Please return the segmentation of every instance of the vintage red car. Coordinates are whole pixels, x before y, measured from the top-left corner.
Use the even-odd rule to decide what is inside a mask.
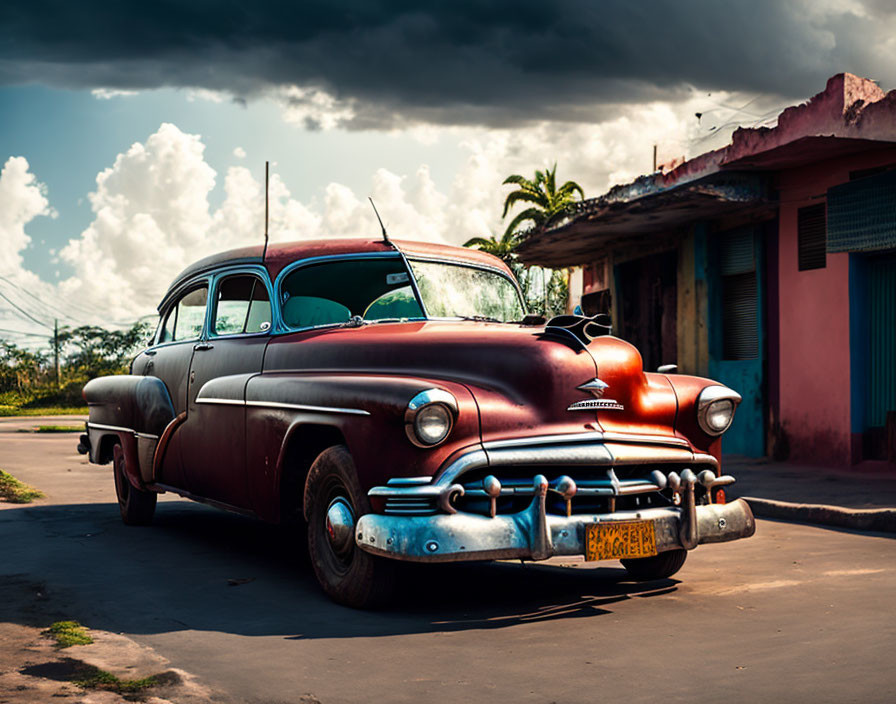
[[[753,515],[744,500],[725,502],[724,486],[735,480],[720,469],[720,435],[731,425],[739,395],[708,379],[644,371],[638,350],[610,334],[606,319],[563,316],[549,321],[525,314],[523,299],[511,271],[500,259],[479,251],[431,244],[350,239],[252,247],[209,257],[187,268],[175,280],[159,306],[160,322],[151,345],[133,360],[130,374],[93,379],[83,390],[91,412],[80,448],[95,463],[112,463],[122,518],[129,524],[150,523],[158,494],[166,491],[272,522],[306,524],[311,564],[322,587],[334,600],[360,608],[381,601],[393,586],[395,561],[438,562],[508,558],[543,560],[554,555],[579,555],[588,560],[620,559],[634,579],[655,579],[675,574],[697,544],[741,539],[754,533]]]

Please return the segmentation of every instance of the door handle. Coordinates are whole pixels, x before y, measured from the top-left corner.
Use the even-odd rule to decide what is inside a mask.
[[[203,351],[213,349],[213,345],[207,342],[201,342],[194,345],[193,349],[197,351]]]
[[[148,356],[153,356],[157,354],[157,350],[153,349],[146,349],[148,350],[144,350],[144,354]]]

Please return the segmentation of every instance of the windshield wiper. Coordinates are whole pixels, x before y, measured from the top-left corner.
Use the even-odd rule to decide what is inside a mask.
[[[473,316],[459,316],[461,320],[466,320],[480,322],[490,322],[501,323],[505,321],[492,317],[480,315],[475,315]]]

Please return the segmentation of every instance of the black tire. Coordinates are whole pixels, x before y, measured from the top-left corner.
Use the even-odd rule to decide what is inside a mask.
[[[651,557],[632,559],[626,559],[620,560],[634,581],[651,581],[670,577],[679,571],[684,564],[687,557],[688,551],[683,549],[678,549],[663,552]]]
[[[151,523],[157,503],[157,494],[136,488],[130,482],[125,471],[126,459],[120,444],[116,444],[113,449],[113,471],[116,491],[122,520],[126,525],[147,525]]]
[[[309,558],[319,584],[331,599],[341,604],[355,608],[369,608],[386,603],[393,593],[395,582],[395,564],[386,559],[374,556],[361,550],[355,544],[353,527],[350,543],[341,553],[335,549],[327,533],[327,512],[334,500],[341,499],[349,504],[355,520],[371,510],[366,494],[361,490],[351,455],[345,446],[333,446],[322,452],[311,466],[305,485],[304,506],[308,524],[307,529]]]

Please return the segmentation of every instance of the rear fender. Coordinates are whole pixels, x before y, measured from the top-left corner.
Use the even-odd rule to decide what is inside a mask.
[[[103,447],[108,447],[108,436],[117,437],[125,453],[127,473],[133,484],[140,488],[153,480],[153,459],[161,435],[174,418],[174,408],[166,386],[162,380],[156,377],[129,375],[116,375],[93,379],[84,386],[84,396],[89,408],[88,433],[90,440],[90,461],[99,464],[105,464],[112,460],[111,453],[105,452]]]

